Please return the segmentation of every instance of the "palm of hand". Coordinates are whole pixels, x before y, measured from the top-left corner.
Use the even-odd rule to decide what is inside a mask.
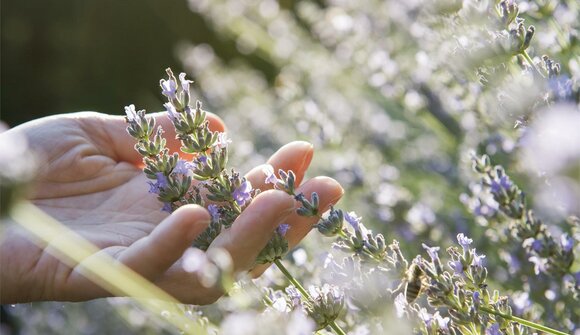
[[[79,118],[61,117],[57,119],[41,120],[42,124],[33,123],[26,130],[33,151],[44,154],[33,198],[34,204],[107,253],[114,256],[138,240],[148,235],[167,214],[159,211],[159,203],[153,195],[147,194],[146,179],[140,169],[130,163],[116,160],[115,152],[102,148],[113,148],[113,143],[102,145],[111,140],[104,131],[86,132],[87,126],[99,130],[97,123],[103,121],[101,117],[94,115]],[[37,288],[43,291],[30,294],[47,296],[48,300],[59,294],[59,287],[68,280],[73,270],[46,252],[47,248],[38,248],[20,233],[12,243],[15,249],[14,253],[20,255],[18,268],[33,269],[32,273],[20,273],[21,278],[36,276],[48,277],[52,287]],[[62,297],[66,300],[75,300],[75,295],[81,292],[71,292],[71,297]],[[83,289],[83,283],[77,287]]]
[[[108,254],[129,266],[184,302],[197,303],[212,303],[223,293],[218,290],[201,287],[195,276],[181,269],[179,260],[184,250],[205,227],[192,221],[208,219],[207,211],[198,208],[176,211],[172,216],[160,211],[160,204],[154,195],[148,193],[146,179],[138,165],[141,159],[133,149],[133,140],[124,132],[125,125],[121,118],[92,113],[80,113],[69,116],[59,116],[35,121],[21,127],[27,135],[32,149],[45,155],[32,200],[36,205]],[[110,295],[87,279],[78,270],[82,265],[72,268],[47,252],[50,246],[37,247],[23,232],[16,232],[7,239],[10,252],[19,257],[11,262],[12,276],[26,287],[28,296],[21,300],[83,300]],[[228,231],[222,234],[212,245],[225,248],[231,253],[237,271],[248,270],[257,254],[267,241],[271,230],[285,219],[296,228],[288,237],[290,244],[294,245],[307,233],[313,221],[289,215],[288,207],[293,208],[293,201],[286,195],[276,191],[261,194]],[[300,182],[311,157],[311,150],[289,148],[271,159],[272,165],[296,171]],[[317,190],[321,196],[323,209],[339,198],[343,191],[333,180],[315,178],[304,186],[305,193]],[[246,175],[255,186],[264,189],[260,167]],[[223,131],[223,124],[213,116],[212,127]],[[157,120],[167,131],[171,128],[164,117]],[[167,136],[171,143],[171,132]]]

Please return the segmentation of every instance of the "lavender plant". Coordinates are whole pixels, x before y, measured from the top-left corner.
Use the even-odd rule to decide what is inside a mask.
[[[159,201],[163,203],[162,210],[170,212],[185,204],[194,204],[205,206],[207,201],[212,201],[207,207],[211,214],[211,221],[208,227],[193,243],[193,247],[203,251],[207,249],[222,230],[230,227],[259,191],[252,188],[251,183],[234,170],[226,171],[228,141],[224,133],[211,131],[200,101],[196,102],[195,109],[190,106],[191,100],[189,89],[190,81],[185,78],[185,72],[179,75],[179,85],[171,70],[167,69],[168,78],[160,81],[162,93],[168,100],[164,105],[182,145],[181,152],[193,155],[191,162],[180,158],[179,153],[170,153],[161,127],[156,128],[154,119],[146,117],[144,110],[136,111],[134,105],[125,107],[128,134],[136,139],[135,150],[143,156],[144,172],[149,179],[150,193],[156,194]],[[288,243],[284,237],[289,226],[283,223],[276,230],[273,236],[257,257],[256,264],[274,263],[300,292],[305,299],[305,307],[309,314],[316,322],[318,330],[329,326],[339,334],[345,334],[335,322],[344,305],[343,294],[335,287],[324,286],[321,288],[313,287],[310,294],[299,284],[279,260],[288,252]],[[265,171],[267,182],[293,196],[303,206],[297,209],[298,214],[304,216],[317,216],[319,203],[318,194],[312,193],[310,201],[302,194],[295,194],[295,172],[279,170],[280,179],[275,175],[271,167]],[[199,271],[198,276],[204,276],[203,271]]]

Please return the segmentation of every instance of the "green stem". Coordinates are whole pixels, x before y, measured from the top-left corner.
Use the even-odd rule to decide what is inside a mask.
[[[550,334],[559,335],[568,335],[567,333],[556,330],[521,318],[511,315],[502,313],[492,309],[484,306],[480,306],[479,309],[487,313],[502,317],[502,318],[519,323],[530,328],[542,331]]]
[[[284,275],[298,290],[301,294],[311,302],[313,302],[313,298],[310,295],[304,288],[290,273],[280,260],[277,259],[273,262]],[[334,320],[328,324],[338,335],[346,335],[346,333],[338,326]]]
[[[533,61],[531,57],[529,55],[526,50],[522,50],[521,54],[528,63],[531,66],[535,69],[542,78],[545,78],[544,74],[541,71]]]
[[[545,78],[545,76],[543,74],[533,61],[531,57],[529,55],[526,50],[524,50],[520,53],[528,63],[531,66],[536,70],[541,77]],[[497,5],[495,6],[494,7],[495,13],[501,18],[502,16],[500,11]]]
[[[282,264],[281,260],[277,259],[274,262],[274,263],[289,281],[299,290],[301,294],[309,300],[312,301],[313,299],[300,283],[290,274],[286,267]]]

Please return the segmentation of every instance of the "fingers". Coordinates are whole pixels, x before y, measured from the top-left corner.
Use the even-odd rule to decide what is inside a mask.
[[[252,267],[256,258],[259,253],[265,246],[271,237],[274,231],[294,210],[294,201],[292,197],[281,191],[275,190],[269,190],[259,194],[236,220],[230,229],[224,231],[215,239],[209,248],[223,248],[230,253],[234,264],[234,272],[246,270]]]
[[[268,160],[268,164],[273,166],[276,174],[278,174],[278,170],[281,169],[285,171],[292,170],[296,175],[296,186],[300,185],[305,173],[311,162],[314,152],[312,144],[302,141],[294,141],[282,147]],[[264,165],[253,168],[246,176],[254,188],[264,190],[272,189],[273,185],[265,183],[265,175],[263,171]]]
[[[151,234],[141,239],[134,243],[119,255],[118,260],[134,270],[149,280],[154,280],[161,275],[175,262],[180,259],[184,252],[192,243],[197,236],[206,229],[210,221],[209,213],[202,207],[195,205],[186,205],[181,207],[163,221],[155,228]]]
[[[135,140],[126,132],[127,124],[122,116],[108,116],[103,119],[102,127],[106,132],[108,141],[101,144],[104,146],[112,147],[114,156],[117,161],[125,161],[136,165],[140,165],[142,160],[142,156],[134,150]],[[147,115],[154,118],[157,126],[161,126],[165,132],[164,135],[167,141],[167,146],[171,152],[180,152],[181,143],[176,137],[175,129],[166,112],[152,113]],[[221,132],[225,131],[226,127],[222,120],[214,114],[207,112],[206,115],[211,130]]]
[[[184,252],[198,235],[205,230],[210,220],[209,213],[204,209],[196,205],[187,205],[181,207],[163,221],[147,236],[139,240],[128,247],[110,247],[100,251],[107,253],[145,278],[151,281],[164,275],[167,270],[180,259]],[[61,293],[58,297],[59,300],[81,301],[112,295],[106,289],[92,282],[84,274],[86,270],[84,266],[91,263],[93,257],[100,257],[98,253],[86,259],[76,267],[65,280]]]
[[[342,197],[344,191],[338,182],[331,178],[327,177],[317,177],[308,181],[297,190],[298,193],[302,193],[310,200],[312,192],[316,192],[319,196],[319,214],[324,213]],[[289,250],[298,244],[308,233],[311,229],[313,225],[317,223],[319,219],[318,217],[306,217],[298,215],[295,211],[285,220],[290,226],[285,236],[288,241],[289,246]],[[258,266],[251,270],[251,275],[255,277],[260,276],[270,265],[267,264]],[[301,206],[298,202],[295,206]]]

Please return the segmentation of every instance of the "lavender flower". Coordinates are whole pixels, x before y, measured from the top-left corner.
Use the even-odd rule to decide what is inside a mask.
[[[486,335],[502,335],[501,330],[500,332],[500,327],[498,323],[494,323],[494,324],[490,326],[490,327],[486,329]]]
[[[168,187],[168,179],[163,173],[160,172],[156,173],[157,181],[157,182],[160,189],[163,189]]]
[[[506,192],[510,190],[513,184],[512,183],[507,175],[502,175],[499,179],[499,180],[495,179],[491,180],[490,187],[492,192],[498,194],[504,191]]]
[[[161,210],[166,212],[171,213],[173,212],[172,204],[169,202],[165,202]]]
[[[285,235],[291,226],[288,224],[282,224],[278,226],[277,229],[276,228],[278,234],[282,236],[286,236]]]
[[[199,155],[196,159],[196,163],[201,166],[206,166],[208,162],[208,157],[204,155]]]
[[[548,264],[548,260],[544,258],[535,255],[530,257],[529,258],[528,260],[534,264],[534,273],[537,275],[541,273],[545,273],[547,270]]]
[[[173,173],[184,175],[188,175],[193,167],[192,163],[182,159],[179,159],[176,164],[172,172]]]
[[[403,293],[401,293],[395,298],[394,302],[396,310],[397,317],[400,318],[404,316],[407,310],[407,306],[408,306],[407,300]]]
[[[472,239],[468,238],[462,233],[461,233],[457,235],[457,240],[458,242],[462,247],[465,253],[469,251],[469,247],[473,241]]]
[[[231,140],[227,138],[227,136],[225,132],[219,132],[217,136],[217,140],[214,144],[214,146],[220,149],[223,149],[227,147],[230,142],[231,144]]]
[[[462,262],[459,260],[455,260],[457,261],[449,261],[448,263],[449,267],[453,270],[455,274],[462,275],[464,270]]]
[[[302,296],[300,292],[293,286],[287,286],[285,290],[289,298],[291,303],[294,308],[302,305]]]
[[[210,204],[207,208],[212,218],[212,220],[216,222],[219,221],[219,208],[218,206],[214,204]]]
[[[344,219],[353,227],[355,231],[359,231],[361,228],[360,229],[361,223],[361,217],[358,217],[355,212],[351,211],[352,212],[348,212],[344,215]]]
[[[170,102],[168,102],[163,105],[165,107],[168,114],[168,116],[173,123],[177,123],[178,122],[180,118],[180,114],[177,111],[175,106]]]
[[[427,328],[430,328],[433,318],[433,315],[427,311],[427,309],[423,307],[421,307],[417,313],[419,317],[425,324]]]
[[[186,73],[183,73],[183,72],[179,74],[179,79],[181,83],[181,86],[185,94],[189,95],[190,85],[193,81],[185,79],[186,75]]]
[[[431,258],[433,262],[438,261],[439,261],[438,251],[440,250],[440,247],[430,247],[427,245],[423,243],[422,245],[423,247],[427,252]]]
[[[478,255],[478,254],[474,252],[473,255],[473,259],[471,265],[472,266],[478,268],[482,268],[484,267],[483,260],[487,257],[484,255]]]
[[[474,291],[476,292],[473,292],[472,298],[475,305],[478,306],[481,302],[480,296],[480,292],[478,291]]]
[[[135,109],[135,105],[133,104],[132,104],[128,106],[125,106],[125,110],[127,121],[131,123],[136,122],[140,119],[139,118]]]
[[[168,187],[168,179],[162,172],[159,172],[155,173],[156,177],[156,182],[154,183],[150,181],[146,182],[150,185],[149,193],[159,194],[162,190]]]
[[[277,185],[279,181],[274,172],[273,166],[268,164],[265,166],[264,166],[262,170],[265,175],[266,175],[265,182],[267,184]]]
[[[565,233],[566,234],[562,234],[560,239],[561,239],[560,243],[563,251],[566,253],[570,253],[571,252],[573,247],[574,247],[575,242],[574,238]]]
[[[313,300],[313,304],[307,307],[308,315],[313,318],[317,325],[317,330],[323,329],[336,319],[344,307],[344,293],[337,287],[329,284],[325,284],[321,287],[315,287],[313,286],[309,287],[309,292]]]
[[[177,85],[175,81],[171,79],[167,80],[165,79],[161,79],[160,81],[160,85],[162,89],[162,94],[168,98],[168,99],[172,100],[176,98]]]
[[[439,313],[439,311],[437,311],[433,316],[434,320],[437,322],[439,330],[442,331],[447,332],[450,330],[449,329],[448,325],[450,321],[450,318],[448,317],[443,318]]]
[[[253,190],[250,182],[246,180],[244,180],[240,186],[234,190],[233,194],[232,195],[234,199],[239,206],[243,206],[247,201],[251,200],[252,197],[251,192]]]

